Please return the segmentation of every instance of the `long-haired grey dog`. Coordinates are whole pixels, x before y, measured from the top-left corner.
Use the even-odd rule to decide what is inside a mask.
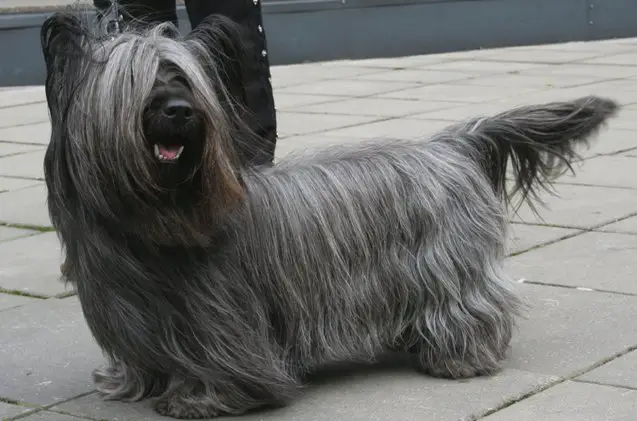
[[[98,390],[111,399],[134,400],[156,396],[158,413],[184,419],[242,413],[259,407],[284,404],[299,393],[305,375],[326,363],[338,361],[372,362],[379,354],[389,351],[411,353],[418,368],[434,376],[457,378],[494,373],[505,356],[519,304],[510,279],[503,271],[508,203],[515,193],[530,199],[576,159],[574,146],[586,143],[618,108],[614,101],[595,97],[524,107],[452,126],[427,141],[380,141],[340,147],[282,161],[271,168],[247,169],[236,160],[233,146],[243,135],[223,83],[219,52],[232,47],[233,29],[220,18],[211,18],[183,40],[165,25],[145,33],[127,32],[112,39],[95,37],[73,15],[55,14],[42,27],[42,47],[48,70],[46,89],[53,130],[45,161],[50,216],[66,250],[66,278],[76,286],[88,325],[112,365],[93,374]],[[507,165],[513,167],[514,192],[505,190]]]

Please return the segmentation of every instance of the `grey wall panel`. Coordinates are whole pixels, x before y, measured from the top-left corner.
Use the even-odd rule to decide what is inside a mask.
[[[590,39],[605,39],[611,37],[623,37],[628,34],[637,32],[637,0],[589,0],[589,5]]]
[[[277,63],[290,63],[320,59],[360,58],[433,53],[497,46],[566,41],[586,38],[587,32],[587,11],[582,0],[485,0],[481,1],[443,2],[405,5],[400,7],[384,7],[317,11],[312,13],[286,13],[267,15],[264,20],[271,47],[271,59]]]
[[[44,62],[41,56],[40,47],[39,30],[36,30],[32,27],[19,27],[10,29],[0,29],[0,86],[9,86],[32,85],[43,83],[44,73]]]
[[[332,0],[264,0],[264,18],[268,39],[268,46],[272,64],[287,64],[308,61],[400,56],[503,46],[547,43],[615,37],[637,36],[637,0]],[[40,84],[44,82],[44,67],[39,46],[39,29],[46,13],[0,14],[0,86]],[[179,12],[182,30],[189,30],[185,9],[181,8]]]

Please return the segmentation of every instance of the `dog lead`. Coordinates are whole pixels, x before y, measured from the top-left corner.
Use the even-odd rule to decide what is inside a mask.
[[[123,29],[122,30],[123,17],[120,12],[119,5],[119,0],[111,0],[112,10],[113,15],[114,13],[114,18],[109,20],[107,24],[106,29],[107,33],[111,35],[114,38],[116,34],[122,33]]]

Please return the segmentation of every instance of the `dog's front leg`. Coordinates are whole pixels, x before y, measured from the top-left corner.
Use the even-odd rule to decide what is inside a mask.
[[[164,391],[167,383],[167,376],[134,368],[120,360],[116,360],[106,367],[98,368],[93,371],[93,378],[97,391],[107,400],[137,401],[147,397],[157,396]]]

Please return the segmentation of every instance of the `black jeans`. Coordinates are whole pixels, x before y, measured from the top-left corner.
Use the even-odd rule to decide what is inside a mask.
[[[184,0],[192,28],[196,27],[210,14],[222,14],[240,25],[243,30],[242,44],[248,56],[247,63],[244,63],[246,76],[238,88],[243,94],[239,100],[250,112],[245,118],[248,125],[257,135],[255,142],[239,142],[237,146],[239,153],[248,163],[257,165],[269,164],[273,161],[277,135],[277,125],[270,70],[265,34],[262,21],[261,0]],[[125,11],[124,15],[125,19],[135,19],[149,25],[170,21],[177,25],[176,0],[119,0],[119,3]],[[93,0],[96,7],[101,10],[107,9],[111,4],[111,0]]]

